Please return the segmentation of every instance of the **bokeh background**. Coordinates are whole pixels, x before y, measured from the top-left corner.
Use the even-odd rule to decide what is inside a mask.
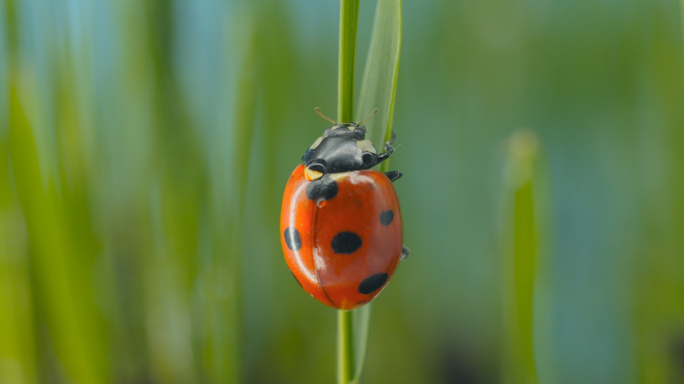
[[[293,280],[280,252],[278,223],[281,194],[302,153],[327,125],[313,111],[313,107],[335,116],[339,5],[337,1],[2,0],[0,10],[0,383],[325,383],[334,381],[336,313],[307,296]],[[490,0],[478,1],[426,0],[403,2],[403,41],[394,119],[398,147],[391,165],[405,174],[395,185],[402,203],[406,244],[412,251],[388,287],[373,303],[364,380],[368,383],[487,383],[535,381],[515,379],[516,355],[534,353],[537,381],[547,383],[684,383],[684,67],[680,4],[674,0]],[[366,56],[376,2],[363,0],[360,12],[357,81]],[[531,335],[522,353],[506,341]],[[516,192],[518,172],[528,179],[522,195]],[[516,302],[532,310],[516,318]],[[512,246],[518,233],[529,245]],[[515,259],[521,248],[534,257]],[[510,277],[528,276],[527,285]]]

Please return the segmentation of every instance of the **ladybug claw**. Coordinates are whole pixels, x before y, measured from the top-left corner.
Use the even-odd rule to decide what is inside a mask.
[[[397,180],[403,176],[404,175],[400,172],[396,170],[395,171],[385,172],[385,174],[389,179],[389,180],[393,182]]]
[[[408,258],[410,250],[404,245],[402,245],[401,257],[400,259],[402,260]]]
[[[381,163],[380,162],[385,160],[391,156],[394,152],[395,149],[392,145],[395,139],[396,135],[392,131],[392,136],[390,140],[389,140],[384,144],[384,148],[385,152],[377,155],[378,160],[377,163]]]
[[[389,146],[391,147],[396,138],[396,135],[394,131],[392,131],[392,135],[390,139],[385,143],[385,147],[386,149],[388,145]]]

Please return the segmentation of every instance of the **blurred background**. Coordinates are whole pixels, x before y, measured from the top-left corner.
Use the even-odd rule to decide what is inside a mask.
[[[0,383],[325,383],[334,381],[336,312],[309,297],[293,280],[280,251],[278,220],[283,188],[304,151],[327,125],[312,109],[336,116],[339,2],[303,0],[249,1],[177,0],[68,1],[2,0],[0,10]],[[684,383],[684,70],[681,13],[676,0],[585,0],[471,1],[431,0],[403,3],[403,41],[394,119],[398,145],[390,167],[405,174],[395,185],[402,204],[406,245],[413,251],[373,305],[364,378],[366,383]],[[357,81],[362,77],[376,2],[361,1]]]

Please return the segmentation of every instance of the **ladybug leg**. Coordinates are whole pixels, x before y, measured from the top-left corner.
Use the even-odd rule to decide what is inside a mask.
[[[410,250],[404,245],[402,245],[401,257],[400,259],[402,260],[408,258]]]
[[[394,148],[392,145],[396,137],[396,133],[392,132],[392,136],[384,145],[384,150],[386,151],[377,155],[377,163],[379,163],[385,160],[391,156],[394,152]]]
[[[385,143],[385,150],[389,150],[387,148],[388,146],[391,147],[396,138],[396,135],[394,131],[392,131],[392,135],[390,139]]]
[[[387,159],[391,156],[391,153],[389,152],[385,152],[377,155],[377,163],[375,164],[378,164]]]
[[[393,154],[394,150],[394,149],[391,145],[385,144],[385,148],[386,152],[381,153],[377,155],[377,163],[379,163],[387,159]]]
[[[396,170],[395,171],[385,172],[385,174],[389,179],[389,180],[393,182],[402,177],[403,175],[402,173]]]

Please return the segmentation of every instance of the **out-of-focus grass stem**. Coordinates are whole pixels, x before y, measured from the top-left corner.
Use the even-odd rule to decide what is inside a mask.
[[[245,29],[245,35],[249,37],[245,49],[245,58],[242,64],[237,90],[239,96],[236,111],[236,127],[233,156],[233,174],[237,177],[236,190],[232,191],[235,197],[229,201],[230,223],[228,223],[229,255],[217,255],[218,259],[225,258],[227,265],[217,270],[230,272],[231,288],[226,317],[227,324],[217,324],[228,328],[229,337],[226,347],[230,349],[228,353],[228,368],[226,374],[227,382],[242,382],[243,323],[242,318],[244,311],[242,299],[242,248],[244,208],[247,191],[250,150],[254,130],[257,102],[257,82],[255,58],[255,35],[252,24],[246,24]],[[218,284],[226,276],[218,276],[214,284]],[[217,361],[217,368],[225,365],[222,361]],[[221,238],[222,234],[218,232],[217,237]]]
[[[514,132],[509,139],[507,166],[505,177],[505,206],[504,243],[506,247],[504,269],[504,299],[506,332],[504,360],[505,383],[538,383],[536,370],[534,348],[534,298],[537,267],[538,249],[535,198],[534,194],[535,170],[538,154],[538,141],[536,135],[529,131]]]
[[[34,312],[34,304],[32,298],[32,287],[30,281],[29,255],[27,247],[27,237],[24,230],[25,222],[12,190],[10,152],[9,144],[2,124],[6,121],[0,121],[0,362],[0,383],[37,383],[35,340],[32,327]],[[5,64],[9,66],[5,73],[0,70],[0,91],[10,95],[10,112],[19,123],[27,123],[18,99],[18,70],[16,46],[17,45],[16,6],[13,0],[0,1],[0,25],[4,25],[4,34],[6,38],[5,54],[9,57]],[[6,118],[0,112],[0,119]],[[9,360],[15,364],[8,364]]]
[[[682,30],[682,34],[684,37],[684,0],[681,0],[680,4],[680,9],[682,21],[680,25]]]

